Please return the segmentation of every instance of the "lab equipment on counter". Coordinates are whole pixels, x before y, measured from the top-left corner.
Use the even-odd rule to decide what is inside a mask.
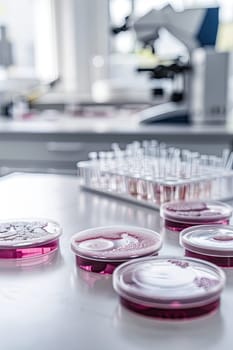
[[[161,204],[177,200],[218,200],[232,198],[233,194],[233,173],[232,169],[233,155],[229,150],[224,150],[221,157],[212,156],[201,154],[187,150],[170,147],[163,143],[159,143],[155,140],[150,141],[145,141],[141,144],[137,141],[127,145],[125,149],[121,150],[117,144],[113,144],[113,151],[109,152],[91,152],[89,161],[77,162],[78,173],[81,186],[85,189],[127,200],[154,208],[159,208]]]
[[[200,316],[215,310],[218,308],[220,301],[220,295],[223,289],[225,282],[225,276],[223,271],[213,264],[208,263],[198,259],[174,257],[162,257],[157,258],[149,257],[125,263],[117,268],[114,272],[113,277],[113,287],[120,297],[121,303],[127,308],[143,315],[168,319],[182,319]]]
[[[1,25],[0,28],[0,67],[4,67],[5,68],[11,66],[13,63],[13,54],[12,45],[10,41],[8,39],[7,33],[7,29],[5,26]]]
[[[200,226],[190,227],[183,230],[180,235],[180,244],[184,247],[185,251],[185,256],[195,258],[202,259],[210,262],[222,267],[227,268],[233,268],[233,226],[225,225],[204,225]]]
[[[162,245],[162,239],[160,234],[154,231],[140,227],[122,226],[109,226],[105,227],[100,227],[84,230],[74,235],[71,240],[71,247],[76,256],[76,262],[79,267],[84,270],[104,274],[111,274],[118,265],[129,260],[146,256],[157,255]]]
[[[164,30],[168,32],[182,45],[181,54],[169,60],[160,60],[157,65],[151,66],[139,67],[137,71],[146,74],[157,83],[165,80],[171,82],[172,88],[169,99],[165,98],[162,105],[157,104],[152,108],[147,109],[139,114],[141,123],[182,123],[209,124],[225,124],[227,120],[227,116],[232,108],[232,100],[229,91],[231,90],[232,66],[232,56],[231,52],[219,52],[216,47],[216,42],[219,25],[219,7],[203,7],[187,8],[182,11],[176,11],[171,5],[167,5],[159,9],[152,9],[141,17],[137,18],[127,17],[126,22],[122,27],[116,28],[112,31],[115,35],[122,31],[129,30],[134,30],[136,38],[144,47],[151,49],[152,54],[159,53],[157,42],[161,38],[161,34]],[[158,92],[161,96],[161,88],[152,90],[154,93]]]
[[[183,11],[175,11],[172,6],[168,5],[158,10],[153,9],[140,18],[134,21],[133,26],[137,39],[146,46],[151,46],[153,51],[155,48],[155,42],[159,37],[161,28],[165,28],[170,34],[183,44],[187,51],[186,58],[184,54],[177,58],[170,64],[160,64],[150,69],[150,77],[153,79],[172,79],[174,88],[170,98],[173,104],[164,105],[161,113],[160,105],[141,113],[141,122],[146,123],[161,122],[165,121],[174,123],[182,121],[185,123],[190,122],[201,124],[225,124],[227,115],[232,106],[231,100],[228,94],[229,83],[231,78],[231,65],[232,55],[228,52],[218,52],[215,47],[219,24],[219,8],[217,7],[184,9]]]
[[[59,224],[53,221],[47,219],[33,218],[27,219],[13,219],[0,222],[0,260],[28,260],[37,258],[46,255],[50,255],[57,251],[59,247],[59,238],[62,233],[62,230]]]
[[[233,208],[229,205],[221,202],[215,201],[177,201],[173,202],[162,204],[160,211],[160,215],[164,220],[164,224],[166,228],[172,231],[180,231],[188,227],[196,225],[219,224],[229,224],[229,221],[232,214]]]

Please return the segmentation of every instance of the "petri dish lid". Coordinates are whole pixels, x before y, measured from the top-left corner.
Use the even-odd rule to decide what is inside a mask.
[[[85,230],[78,233],[71,238],[71,247],[74,253],[79,256],[90,259],[95,260],[120,261],[124,261],[128,259],[155,254],[162,247],[162,239],[160,234],[154,231],[140,227],[126,226],[109,226],[105,227],[99,227]]]
[[[27,247],[36,246],[41,244],[50,242],[57,239],[62,234],[62,230],[59,224],[54,221],[48,219],[40,218],[25,218],[21,219],[12,219],[4,221],[0,221],[0,249]]]
[[[130,301],[141,305],[155,308],[174,309],[180,309],[198,307],[212,302],[218,299],[225,284],[225,274],[221,269],[213,264],[198,259],[174,257],[147,257],[125,263],[116,268],[113,274],[113,286],[115,290],[121,297]]]
[[[225,225],[203,225],[199,226],[196,226],[185,229],[180,233],[180,244],[185,248],[191,251],[212,256],[222,256],[233,257],[233,226]]]
[[[217,201],[176,201],[172,202],[166,203],[161,206],[160,215],[162,218],[176,222],[185,223],[207,223],[215,221],[223,220],[229,218],[232,214],[233,208],[229,205],[225,203]]]

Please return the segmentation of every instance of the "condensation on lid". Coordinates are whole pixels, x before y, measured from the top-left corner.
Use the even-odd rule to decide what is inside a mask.
[[[113,274],[113,286],[115,290],[121,297],[134,303],[155,308],[174,309],[181,309],[201,306],[215,301],[220,295],[225,283],[225,275],[223,271],[213,264],[198,259],[174,257],[147,257],[125,263],[116,268]]]
[[[13,219],[2,221],[0,221],[0,249],[14,248],[25,247],[30,247],[53,241],[58,239],[58,237],[62,234],[62,230],[59,224],[54,221],[48,219],[40,218],[24,218],[22,219]]]
[[[217,201],[176,201],[172,202],[166,203],[161,206],[160,214],[164,219],[176,222],[187,223],[208,223],[220,220],[228,219],[232,214],[233,208],[228,204]]]
[[[160,234],[151,230],[143,228],[131,226],[108,226],[106,227],[100,227],[84,230],[74,235],[71,240],[71,248],[76,255],[86,258],[95,260],[124,261],[128,259],[154,254],[158,252],[162,245],[162,238]]]
[[[202,225],[188,228],[183,230],[180,234],[180,243],[184,248],[194,252],[208,255],[213,256],[220,256],[233,257],[233,226],[225,225]]]

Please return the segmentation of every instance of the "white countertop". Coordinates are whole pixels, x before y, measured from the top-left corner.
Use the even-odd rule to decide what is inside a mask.
[[[78,135],[89,134],[120,135],[124,134],[137,136],[141,134],[145,135],[149,134],[162,135],[182,135],[199,136],[197,135],[208,136],[224,136],[229,137],[233,136],[233,125],[220,126],[218,125],[207,125],[203,126],[199,125],[161,125],[163,124],[145,125],[139,124],[137,118],[132,116],[128,118],[123,116],[114,118],[108,117],[103,118],[99,117],[93,118],[83,118],[71,117],[67,115],[62,115],[57,118],[56,114],[46,118],[37,118],[33,120],[9,120],[1,118],[0,121],[0,135],[7,134],[28,134],[32,133],[37,134],[74,134]]]
[[[233,271],[228,271],[227,285],[223,293],[220,309],[213,314],[188,321],[162,321],[149,318],[130,312],[120,305],[118,298],[112,288],[111,276],[101,276],[97,274],[86,272],[76,268],[74,256],[70,249],[70,238],[72,234],[84,228],[114,224],[131,224],[159,230],[160,224],[158,211],[80,191],[75,177],[47,175],[32,175],[14,174],[0,180],[0,205],[1,219],[12,217],[46,217],[58,221],[63,227],[64,232],[61,240],[60,255],[48,264],[26,268],[5,268],[0,265],[0,306],[1,314],[0,321],[1,349],[6,350],[65,350],[106,350],[149,350],[153,349],[164,350],[168,349],[179,350],[187,349],[192,350],[202,349],[209,350],[232,350],[233,292]],[[183,251],[178,245],[178,234],[168,232],[164,234],[164,246],[160,254],[182,255]]]

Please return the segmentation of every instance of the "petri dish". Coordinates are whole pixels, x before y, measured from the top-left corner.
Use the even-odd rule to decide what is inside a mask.
[[[228,224],[232,213],[232,207],[225,203],[217,201],[177,201],[166,203],[161,206],[160,215],[164,220],[164,224],[166,228],[172,231],[180,231],[188,227],[196,225],[219,224]]]
[[[226,268],[233,268],[233,226],[225,225],[203,225],[201,226],[197,226],[191,227],[181,231],[180,236],[180,243],[185,249],[185,256],[187,256],[206,260],[211,262],[219,266]]]
[[[126,226],[107,226],[88,229],[75,234],[71,239],[71,248],[76,256],[76,262],[79,267],[84,270],[104,274],[111,274],[118,265],[129,260],[145,256],[156,255],[162,246],[162,239],[160,234],[154,231],[140,227]]]
[[[225,275],[222,269],[213,264],[202,260],[190,258],[170,257],[147,257],[125,263],[118,267],[113,274],[113,285],[114,289],[120,297],[121,303],[127,308],[140,314],[157,318],[170,319],[182,319],[198,317],[211,312],[217,309],[220,303],[220,296],[225,284]]]
[[[62,233],[62,230],[59,224],[53,221],[47,219],[29,218],[23,219],[13,219],[5,221],[0,221],[0,258],[5,260],[16,259],[20,260],[33,259],[54,253],[59,248],[59,238]]]

